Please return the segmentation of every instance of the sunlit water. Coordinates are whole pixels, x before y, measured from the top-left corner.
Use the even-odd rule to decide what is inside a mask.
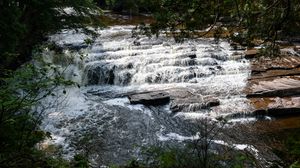
[[[198,137],[190,133],[193,128],[192,122],[199,118],[208,117],[213,118],[228,117],[234,122],[249,121],[253,119],[245,119],[244,115],[251,111],[247,100],[242,92],[246,85],[246,81],[249,75],[249,62],[242,58],[242,51],[233,51],[228,42],[221,40],[218,44],[212,39],[200,39],[186,40],[182,43],[177,43],[172,39],[164,36],[149,38],[144,36],[137,38],[131,38],[132,26],[115,26],[100,31],[101,36],[89,47],[83,48],[85,36],[79,33],[74,34],[70,31],[66,31],[51,37],[53,41],[62,46],[67,46],[80,49],[78,52],[65,51],[66,57],[53,59],[50,50],[44,53],[45,60],[56,63],[64,73],[65,77],[78,83],[81,87],[75,87],[67,88],[67,95],[56,93],[61,96],[57,101],[61,105],[48,109],[42,124],[42,128],[52,133],[54,139],[46,143],[53,143],[62,146],[65,157],[69,158],[76,153],[79,145],[77,142],[84,137],[88,137],[85,143],[91,152],[93,160],[100,164],[122,164],[135,157],[139,157],[142,148],[163,143],[178,143]],[[220,99],[220,105],[209,109],[197,109],[174,113],[170,111],[170,105],[158,106],[131,105],[125,94],[131,92],[135,92],[159,90],[177,90],[187,90],[194,95],[203,96],[212,96]],[[49,97],[46,101],[53,102],[54,97]]]

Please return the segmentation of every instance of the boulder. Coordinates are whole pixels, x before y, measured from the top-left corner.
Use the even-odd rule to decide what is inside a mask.
[[[132,94],[128,95],[128,99],[129,98],[131,104],[141,104],[149,106],[151,105],[154,106],[163,105],[169,103],[170,99],[170,95],[166,92],[145,92],[143,93]]]

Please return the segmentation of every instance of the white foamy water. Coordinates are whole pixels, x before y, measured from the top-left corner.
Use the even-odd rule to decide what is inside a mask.
[[[142,36],[138,38],[132,38],[131,33],[133,26],[115,26],[99,31],[101,35],[90,47],[84,44],[85,35],[71,31],[65,31],[51,37],[52,40],[66,49],[69,65],[66,65],[66,60],[56,61],[58,67],[63,71],[66,78],[76,81],[81,87],[68,89],[67,94],[62,96],[60,102],[60,108],[50,108],[46,114],[42,126],[45,130],[51,132],[55,138],[53,143],[61,145],[65,151],[65,155],[70,158],[78,148],[75,142],[86,136],[92,136],[93,145],[91,150],[95,153],[103,153],[103,156],[93,155],[93,160],[99,163],[107,164],[112,163],[125,163],[129,157],[138,156],[139,147],[154,145],[159,141],[166,141],[173,140],[182,141],[194,139],[196,135],[190,135],[187,129],[190,120],[206,117],[216,118],[222,116],[238,116],[249,112],[249,105],[242,92],[246,84],[246,80],[249,75],[249,62],[241,57],[231,56],[235,51],[231,50],[229,43],[225,41],[215,44],[213,39],[199,39],[187,40],[182,43],[177,43],[171,38],[164,37],[150,38]],[[196,108],[192,111],[183,111],[173,114],[170,109],[170,105],[158,106],[131,105],[125,94],[136,92],[164,90],[173,92],[177,89],[199,97],[212,96],[220,100],[220,105],[209,109],[200,109]],[[51,53],[46,53],[45,57],[51,62]],[[75,48],[77,52],[71,52],[67,49]],[[84,49],[78,50],[83,45]]]

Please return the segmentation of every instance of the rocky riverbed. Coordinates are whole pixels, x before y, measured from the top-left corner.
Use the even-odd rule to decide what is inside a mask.
[[[257,50],[245,51],[243,47],[235,47],[226,40],[221,40],[217,43],[214,39],[203,38],[187,40],[182,43],[176,43],[172,38],[165,36],[149,38],[145,36],[134,38],[131,34],[134,26],[114,26],[98,31],[102,35],[90,46],[84,43],[86,36],[74,31],[66,30],[51,37],[52,41],[61,46],[66,57],[58,59],[53,57],[52,51],[44,52],[45,60],[53,63],[64,72],[65,77],[78,83],[81,87],[67,88],[67,94],[60,99],[61,107],[48,109],[41,127],[45,130],[51,132],[54,138],[46,143],[61,146],[65,157],[69,158],[79,151],[83,150],[81,140],[90,137],[87,147],[91,150],[91,159],[95,165],[123,164],[132,158],[141,158],[141,148],[164,144],[182,145],[186,141],[194,140],[199,137],[195,124],[201,119],[209,118],[214,121],[224,118],[230,123],[235,123],[235,127],[227,126],[224,131],[230,135],[220,134],[213,142],[220,145],[236,144],[230,147],[249,152],[265,166],[278,159],[267,146],[262,139],[265,132],[260,132],[260,127],[252,126],[257,119],[264,118],[261,122],[269,124],[274,121],[271,117],[299,113],[299,77],[300,59],[297,47],[290,49],[283,50],[284,56],[275,58],[256,58]],[[256,139],[261,139],[258,144]],[[49,100],[54,101],[50,96]]]
[[[254,113],[257,115],[284,116],[300,114],[300,58],[295,46],[295,49],[291,48],[281,50],[282,55],[277,57],[271,58],[262,57],[251,60],[251,76],[248,80],[247,88],[245,90],[247,97],[251,102],[255,109]]]

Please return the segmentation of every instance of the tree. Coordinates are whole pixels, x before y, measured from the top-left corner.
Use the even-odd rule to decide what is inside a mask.
[[[246,0],[213,0],[209,1],[193,0],[189,1],[179,0],[166,0],[162,1],[156,0],[152,0],[154,7],[152,9],[156,22],[150,25],[151,32],[154,34],[158,34],[162,31],[170,31],[173,35],[175,37],[180,39],[197,35],[197,30],[202,30],[210,27],[209,31],[214,29],[214,26],[225,26],[237,32],[239,32],[246,45],[252,46],[254,40],[261,40],[265,43],[272,45],[271,48],[275,48],[275,40],[299,36],[300,34],[299,27],[300,29],[300,6],[298,0],[256,0],[252,1]]]
[[[145,150],[146,157],[144,163],[138,164],[135,162],[134,166],[129,165],[128,167],[139,167],[135,165],[139,165],[142,167],[149,167],[172,168],[183,168],[187,167],[192,168],[204,168],[239,167],[259,167],[258,163],[255,163],[254,157],[246,151],[241,151],[235,148],[234,144],[230,145],[224,141],[219,142],[220,144],[215,142],[220,138],[225,137],[224,127],[227,123],[225,119],[221,118],[218,121],[207,118],[198,119],[198,120],[190,126],[194,129],[190,131],[194,137],[184,142],[185,145],[179,146],[175,146],[168,144],[164,145],[161,147],[153,147]]]
[[[179,0],[167,0],[163,1],[153,0],[154,4],[156,4],[154,15],[156,22],[150,26],[153,33],[158,34],[160,30],[170,30],[175,36],[178,29],[180,32],[180,37],[189,37],[190,33],[192,33],[196,30],[200,30],[205,28],[209,25],[213,25],[216,21],[219,16],[219,4],[215,1],[209,1],[201,2],[198,0],[187,1]]]
[[[26,1],[20,0],[0,0],[0,79],[0,158],[0,167],[49,167],[55,160],[45,157],[44,153],[36,149],[35,145],[46,137],[51,137],[50,133],[40,130],[39,125],[41,121],[43,110],[39,109],[34,110],[34,107],[41,107],[40,101],[46,97],[51,95],[55,96],[52,92],[57,86],[67,84],[72,84],[72,82],[64,80],[59,72],[52,66],[48,64],[44,64],[38,67],[26,62],[30,61],[34,55],[33,52],[47,39],[48,35],[55,33],[63,29],[74,29],[90,33],[96,33],[88,26],[98,26],[100,22],[98,21],[99,10],[92,0],[30,0]],[[48,73],[53,71],[53,75]]]
[[[96,5],[90,0],[45,0],[41,1],[35,0],[30,0],[26,1],[20,0],[0,0],[0,54],[1,57],[0,62],[0,69],[15,69],[25,62],[31,59],[33,49],[37,45],[46,40],[48,35],[56,32],[62,29],[77,29],[81,28],[88,31],[87,26],[98,26],[100,23],[96,14],[100,12]]]
[[[0,77],[0,124],[0,167],[39,167],[43,166],[44,157],[43,154],[35,148],[36,144],[46,138],[51,137],[50,133],[45,132],[40,129],[39,125],[42,119],[43,110],[41,108],[44,104],[40,104],[42,99],[43,99],[47,96],[53,95],[53,92],[59,85],[64,84],[68,85],[73,83],[72,82],[64,80],[61,76],[60,72],[55,70],[55,68],[49,65],[45,64],[45,66],[37,67],[31,64],[27,64],[15,71],[5,71],[5,77]],[[53,74],[46,74],[52,69]]]

